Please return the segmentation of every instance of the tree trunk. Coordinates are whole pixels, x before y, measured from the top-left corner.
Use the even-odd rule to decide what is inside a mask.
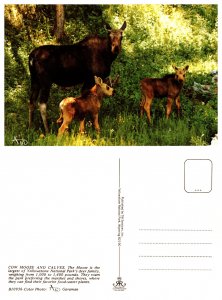
[[[61,41],[64,36],[64,25],[65,21],[64,10],[64,5],[61,5],[57,4],[56,6],[55,4],[56,15],[54,31],[54,36],[55,34],[56,40],[57,42],[61,42]]]

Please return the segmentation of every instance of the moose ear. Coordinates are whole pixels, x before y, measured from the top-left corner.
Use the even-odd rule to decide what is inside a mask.
[[[175,71],[179,70],[177,69],[179,68],[174,65],[172,65],[172,66]]]
[[[101,78],[96,76],[94,76],[95,82],[97,84],[101,85],[103,82]]]
[[[125,20],[121,28],[119,29],[123,31],[124,30],[125,30],[127,23],[126,25],[126,21]]]
[[[187,71],[189,69],[189,65],[187,65],[184,69],[184,71]]]

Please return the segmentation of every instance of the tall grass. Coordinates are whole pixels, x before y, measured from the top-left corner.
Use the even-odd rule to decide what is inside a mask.
[[[163,145],[167,146],[186,145],[207,145],[208,143],[204,134],[200,131],[195,130],[195,126],[190,126],[185,120],[174,117],[168,120],[164,118],[159,119],[155,124],[149,125],[145,117],[141,119],[138,115],[132,114],[119,114],[116,118],[110,117],[105,117],[101,123],[101,132],[99,133],[95,132],[93,128],[86,126],[86,134],[79,134],[79,126],[78,122],[74,122],[71,127],[69,132],[58,138],[55,131],[45,137],[41,130],[27,130],[18,135],[18,132],[12,130],[10,135],[8,134],[6,138],[7,145],[21,145],[44,146],[159,146]],[[16,138],[22,142],[20,144],[14,139]]]

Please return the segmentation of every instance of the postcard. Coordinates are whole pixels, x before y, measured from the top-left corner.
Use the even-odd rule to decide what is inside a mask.
[[[53,3],[39,3],[6,1],[1,4],[2,47],[1,102],[0,177],[1,181],[0,222],[1,234],[0,267],[0,299],[84,299],[198,300],[219,300],[222,296],[220,286],[222,261],[221,257],[222,245],[221,165],[220,116],[220,52],[221,4],[217,1],[181,1],[181,3],[120,1],[95,3],[84,1],[76,3],[60,1]]]

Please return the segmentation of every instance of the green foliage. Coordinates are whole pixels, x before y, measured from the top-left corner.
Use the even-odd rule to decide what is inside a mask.
[[[5,5],[5,145],[17,145],[15,138],[27,141],[28,145],[206,145],[210,143],[211,138],[217,131],[217,96],[213,91],[206,95],[197,95],[192,89],[194,82],[205,84],[211,84],[210,70],[217,69],[217,55],[218,33],[217,5],[137,5],[132,5],[65,5],[65,32],[64,43],[73,43],[80,40],[89,34],[95,34],[106,35],[104,25],[108,23],[115,28],[119,28],[126,19],[127,24],[122,43],[122,51],[113,64],[111,76],[120,75],[120,81],[114,97],[105,99],[101,109],[100,120],[102,130],[100,135],[96,134],[92,128],[87,128],[87,134],[83,136],[78,134],[78,122],[73,122],[70,134],[61,139],[56,138],[58,127],[56,123],[59,113],[58,104],[64,97],[79,95],[79,86],[69,90],[63,90],[55,85],[51,91],[48,112],[50,118],[51,134],[43,138],[43,132],[42,123],[38,111],[35,117],[35,130],[27,130],[28,116],[28,106],[30,82],[28,66],[28,54],[34,47],[44,44],[55,44],[55,39],[52,34],[54,25],[55,10],[53,5]],[[141,97],[139,82],[143,77],[160,77],[167,73],[171,73],[173,64],[180,66],[190,65],[181,98],[183,116],[178,120],[174,113],[168,122],[165,118],[166,99],[154,99],[152,107],[152,114],[153,122],[152,126],[148,125],[146,117],[139,118],[139,105]]]

